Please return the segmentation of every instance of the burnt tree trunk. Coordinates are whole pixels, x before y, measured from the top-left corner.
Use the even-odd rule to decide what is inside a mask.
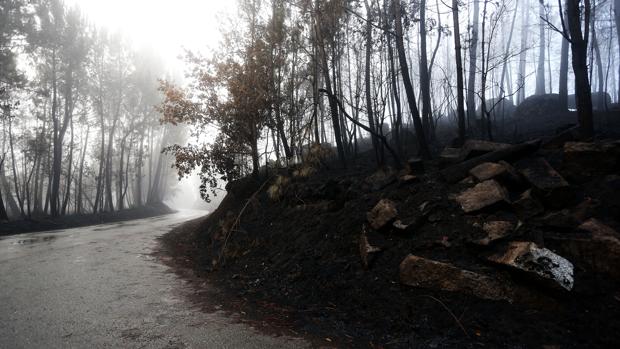
[[[395,23],[397,51],[401,68],[401,72],[410,110],[411,111],[419,147],[420,156],[425,159],[430,159],[431,156],[423,126],[420,117],[419,111],[417,107],[412,83],[410,78],[407,60],[404,46],[402,24],[400,0],[393,0],[393,7]]]
[[[422,100],[422,123],[426,135],[430,135],[431,111],[430,77],[428,66],[427,47],[426,16],[426,1],[422,0],[419,4],[420,8],[420,21],[419,25],[420,41],[420,60],[419,64],[420,84]]]
[[[471,34],[471,39],[469,51],[469,64],[467,94],[467,109],[468,127],[471,127],[473,122],[476,120],[475,95],[476,70],[477,62],[478,29],[479,23],[479,0],[474,0],[473,15],[473,20]]]
[[[566,0],[566,7],[569,31],[571,40],[572,64],[575,77],[575,90],[579,124],[581,137],[588,140],[594,136],[592,103],[590,83],[588,78],[587,45],[588,32],[590,17],[590,0],[584,0],[584,12],[583,16],[585,23],[585,33],[582,32],[582,16],[580,6],[581,0]]]
[[[458,130],[458,145],[460,146],[464,143],[466,135],[466,127],[464,105],[464,90],[463,67],[461,49],[462,51],[460,36],[458,0],[452,0],[452,6],[454,30],[455,57],[457,80],[457,108]]]

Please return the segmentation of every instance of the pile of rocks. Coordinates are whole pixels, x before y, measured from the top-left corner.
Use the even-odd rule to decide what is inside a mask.
[[[581,270],[613,277],[620,277],[620,235],[614,228],[618,224],[614,220],[615,209],[589,196],[589,184],[606,184],[612,190],[618,189],[620,182],[620,141],[591,143],[567,142],[561,148],[545,149],[540,147],[541,142],[532,142],[516,145],[479,141],[469,141],[461,148],[446,148],[440,157],[445,167],[440,172],[453,192],[448,198],[456,204],[478,235],[470,240],[471,250],[486,264],[519,276],[518,278],[505,278],[463,269],[451,264],[412,255],[407,256],[400,265],[400,282],[410,286],[466,293],[485,299],[513,301],[528,291],[523,283],[512,280],[528,280],[527,289],[534,285],[569,293],[577,282],[574,263]],[[380,230],[388,226],[392,229],[407,229],[409,225],[398,219],[397,203],[383,198],[366,216],[371,229]],[[359,245],[367,267],[369,253],[380,252],[379,248],[369,246],[365,231]],[[540,234],[523,234],[527,231]],[[530,240],[533,235],[539,238]]]

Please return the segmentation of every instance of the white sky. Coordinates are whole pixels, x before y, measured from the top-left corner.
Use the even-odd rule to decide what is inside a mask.
[[[220,23],[236,8],[237,0],[68,0],[64,1],[69,5],[78,4],[90,22],[107,28],[112,31],[121,31],[137,47],[147,46],[156,50],[171,70],[181,70],[182,63],[176,59],[183,51],[183,47],[193,50],[203,50],[208,47],[215,47],[219,41],[220,33],[219,29]]]

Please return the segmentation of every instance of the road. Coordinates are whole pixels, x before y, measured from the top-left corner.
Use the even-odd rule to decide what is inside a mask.
[[[184,211],[175,214],[125,222],[56,231],[7,236],[0,239],[0,348],[254,348],[293,348],[306,347],[307,343],[299,339],[269,336],[258,332],[246,324],[235,322],[223,312],[205,313],[189,302],[186,296],[193,291],[167,267],[151,255],[157,245],[156,238],[180,223],[205,213],[196,211]]]

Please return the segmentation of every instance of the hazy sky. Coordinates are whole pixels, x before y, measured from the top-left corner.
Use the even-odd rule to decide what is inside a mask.
[[[236,0],[88,0],[65,0],[67,4],[78,4],[90,21],[108,28],[113,31],[120,30],[129,38],[136,47],[145,46],[150,46],[158,51],[167,64],[178,67],[181,62],[176,62],[176,58],[182,51],[182,47],[197,50],[215,46],[219,39],[219,22],[236,8]]]

